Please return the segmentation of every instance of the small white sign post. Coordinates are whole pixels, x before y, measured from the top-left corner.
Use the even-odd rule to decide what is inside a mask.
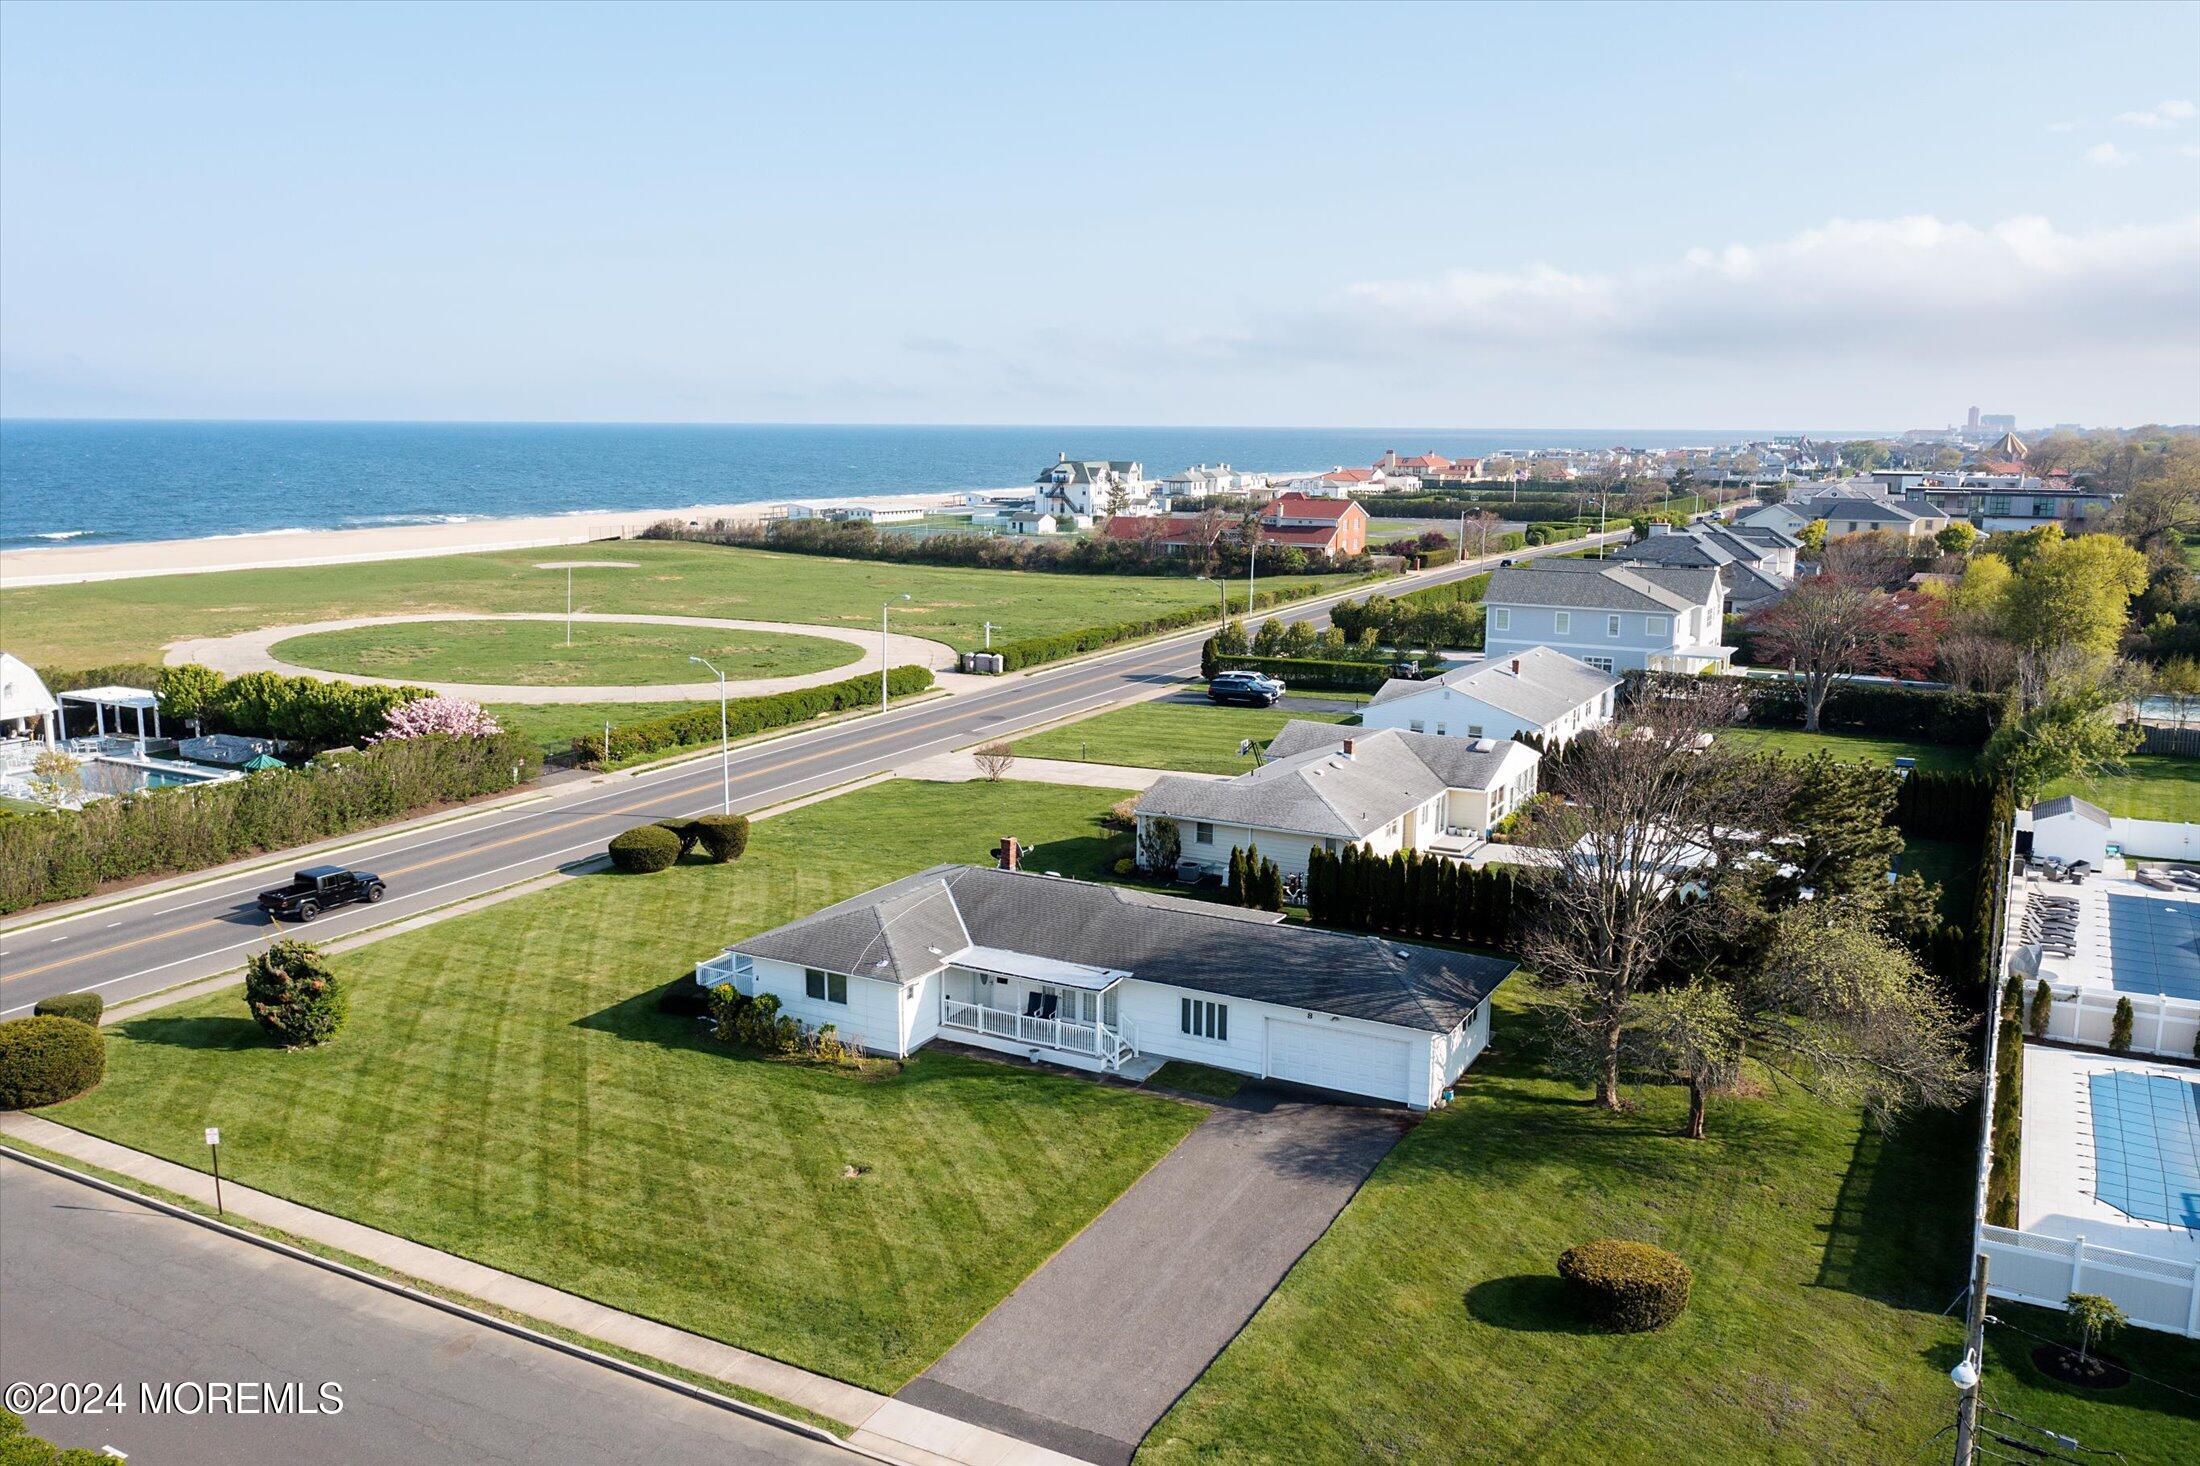
[[[226,1217],[222,1201],[219,1161],[220,1132],[218,1127],[208,1126],[204,1130],[205,1139],[212,1155],[215,1195],[218,1217]]]

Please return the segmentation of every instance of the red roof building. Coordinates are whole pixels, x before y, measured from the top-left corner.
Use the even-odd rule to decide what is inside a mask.
[[[1363,507],[1349,500],[1326,499],[1291,493],[1272,500],[1261,509],[1261,543],[1270,546],[1291,546],[1332,559],[1365,552],[1369,518]],[[1199,516],[1137,517],[1119,515],[1107,521],[1103,532],[1109,540],[1156,543],[1175,553],[1197,542],[1202,530]],[[1240,532],[1237,522],[1231,519],[1220,526],[1223,537],[1235,540]]]

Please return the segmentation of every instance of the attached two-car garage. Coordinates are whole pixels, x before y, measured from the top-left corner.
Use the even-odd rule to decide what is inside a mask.
[[[1266,1020],[1265,1065],[1267,1077],[1405,1104],[1428,1103],[1415,1081],[1419,1076],[1424,1084],[1429,1055],[1426,1041],[1417,1045],[1385,1037],[1339,1023],[1307,1022],[1270,1017]],[[1412,1063],[1416,1052],[1421,1057],[1419,1069]]]

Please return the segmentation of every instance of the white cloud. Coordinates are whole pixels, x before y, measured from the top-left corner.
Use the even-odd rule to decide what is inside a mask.
[[[2127,111],[2117,115],[2115,121],[2121,124],[2154,130],[2167,129],[2193,118],[2199,110],[2191,100],[2164,100],[2151,108],[2140,111]]]
[[[2088,149],[2083,156],[2086,162],[2100,167],[2119,168],[2127,166],[2133,161],[2133,155],[2120,149],[2110,142],[2102,142]]]
[[[2070,121],[2058,121],[2047,125],[2047,132],[2058,134],[2067,134],[2077,130],[2078,123]]]
[[[2091,347],[2162,350],[2200,359],[2200,213],[2171,222],[2065,232],[2043,217],[2021,215],[1985,227],[1923,216],[1876,220],[1836,220],[1776,242],[1689,249],[1678,258],[1608,273],[1570,271],[1546,262],[1509,270],[1463,269],[1434,277],[1355,284],[1329,309],[1285,332],[1271,348],[1314,347],[1358,355],[1395,351],[1403,338],[1420,337],[1457,347],[1553,352],[1594,359],[1738,356],[1789,358],[1951,349],[2065,354]]]

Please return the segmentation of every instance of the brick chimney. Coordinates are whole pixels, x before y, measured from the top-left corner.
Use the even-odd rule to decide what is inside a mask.
[[[1347,738],[1342,741],[1342,756],[1348,760],[1355,758],[1355,739]]]
[[[998,868],[1004,871],[1018,871],[1020,867],[1021,850],[1019,841],[1014,837],[1002,837],[999,846],[991,852],[998,862]]]
[[[1510,670],[1512,675],[1516,676],[1520,675],[1521,667],[1521,661],[1517,658],[1511,659]]]

